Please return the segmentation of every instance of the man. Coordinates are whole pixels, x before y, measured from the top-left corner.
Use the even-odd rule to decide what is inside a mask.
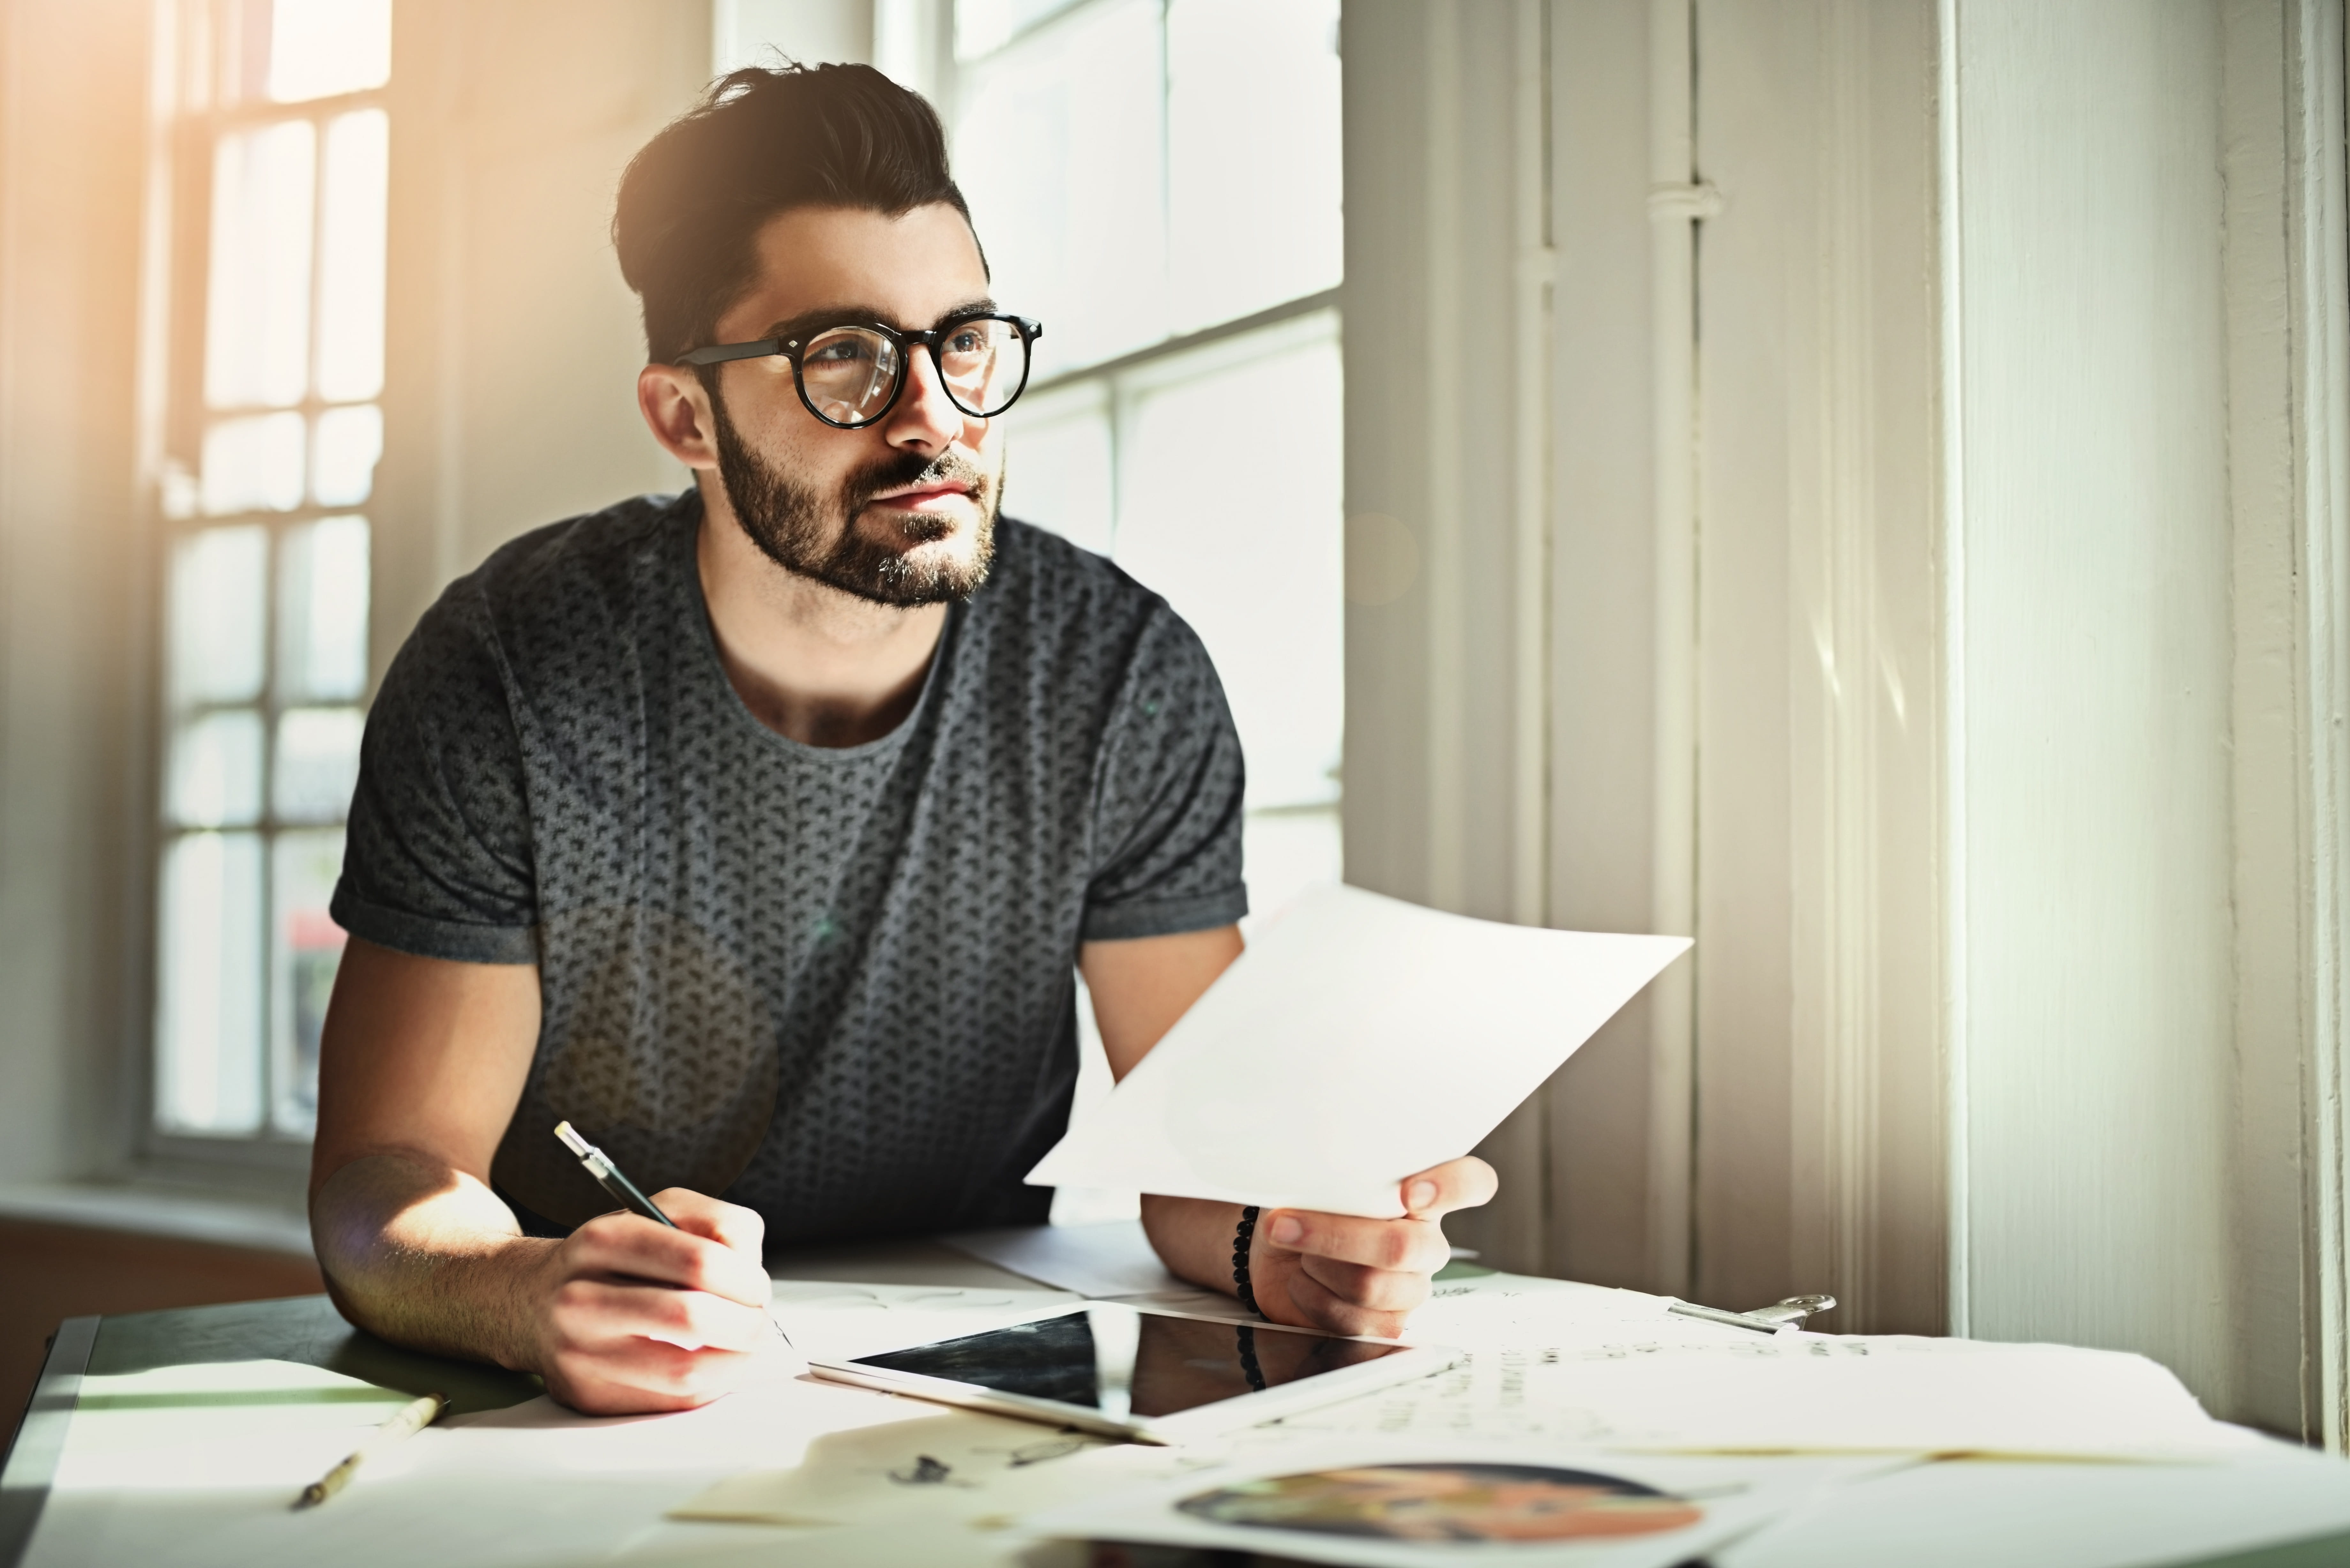
[[[325,1031],[311,1207],[319,1258],[345,1314],[392,1340],[542,1373],[556,1397],[596,1413],[691,1407],[732,1387],[769,1337],[764,1247],[1045,1220],[1050,1194],[1020,1179],[1065,1129],[1076,1069],[1073,963],[1086,974],[1112,1070],[1128,1072],[1239,951],[1241,755],[1219,686],[1198,640],[1161,601],[1100,559],[997,514],[1004,471],[1000,414],[1024,385],[1035,324],[1001,313],[930,107],[866,67],[737,71],[639,154],[621,185],[614,238],[649,335],[639,403],[654,437],[695,474],[684,496],[640,499],[519,538],[442,596],[392,665],[370,718],[335,914],[350,934]],[[1492,1194],[1492,1172],[1472,1158],[1407,1180],[1403,1220],[1267,1212],[1245,1251],[1257,1307],[1273,1320],[1353,1333],[1397,1330],[1447,1254],[1437,1219]],[[1150,1196],[1144,1222],[1175,1272],[1233,1291],[1234,1206]],[[605,1146],[678,1224],[617,1213],[550,1136],[565,1117]]]

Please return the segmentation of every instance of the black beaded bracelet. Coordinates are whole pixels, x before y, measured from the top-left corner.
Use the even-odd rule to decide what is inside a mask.
[[[1253,1326],[1238,1324],[1235,1329],[1240,1366],[1253,1393],[1264,1391],[1268,1386],[1256,1355]]]
[[[1235,1232],[1232,1258],[1232,1275],[1240,1303],[1261,1319],[1265,1315],[1255,1300],[1251,1280],[1250,1257],[1253,1231],[1260,1211],[1258,1205],[1243,1207]]]

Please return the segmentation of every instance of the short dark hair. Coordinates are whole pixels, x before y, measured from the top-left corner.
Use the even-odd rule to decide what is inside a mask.
[[[969,220],[969,207],[950,174],[943,127],[928,101],[867,65],[791,66],[740,68],[714,81],[692,109],[661,130],[633,158],[621,180],[611,232],[624,278],[640,298],[650,358],[663,364],[711,341],[717,320],[756,279],[756,234],[773,216],[803,206],[854,206],[894,216],[933,202],[947,202]]]

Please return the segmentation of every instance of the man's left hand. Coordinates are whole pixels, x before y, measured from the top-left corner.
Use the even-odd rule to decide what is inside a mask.
[[[1487,1163],[1472,1155],[1448,1162],[1405,1179],[1400,1194],[1407,1214],[1399,1220],[1375,1220],[1288,1209],[1265,1210],[1254,1228],[1250,1263],[1252,1290],[1260,1310],[1270,1321],[1343,1334],[1392,1337],[1400,1332],[1409,1313],[1428,1299],[1430,1277],[1451,1258],[1440,1221],[1450,1211],[1486,1204],[1497,1191],[1497,1176]]]

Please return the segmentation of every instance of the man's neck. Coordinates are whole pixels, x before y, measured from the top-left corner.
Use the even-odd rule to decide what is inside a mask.
[[[738,524],[722,486],[702,484],[705,514],[696,545],[698,573],[722,662],[732,685],[754,717],[775,732],[808,745],[834,748],[867,743],[889,733],[913,709],[947,617],[944,604],[902,608],[876,604],[785,569],[758,548]]]

